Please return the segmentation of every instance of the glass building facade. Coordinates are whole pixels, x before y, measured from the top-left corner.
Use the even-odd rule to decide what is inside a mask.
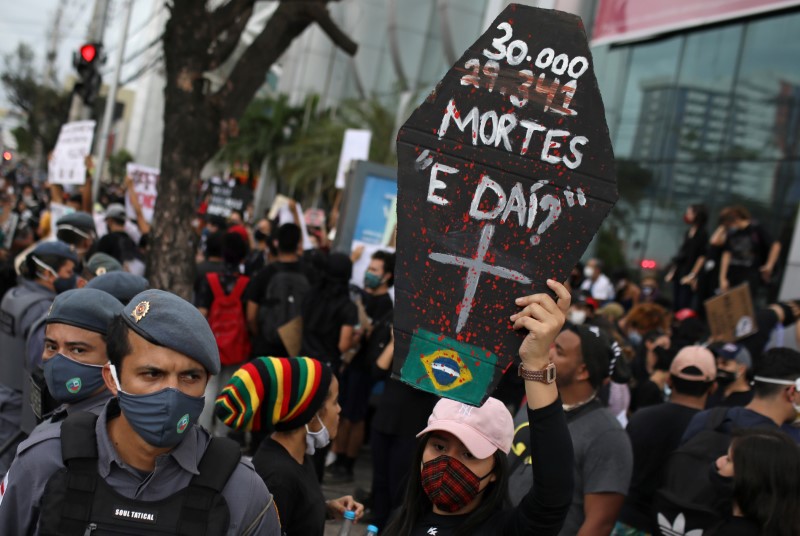
[[[626,173],[620,180],[623,207],[630,190],[640,190],[636,202],[628,206],[629,221],[624,234],[626,254],[631,263],[653,258],[663,266],[677,250],[686,227],[681,220],[686,205],[703,202],[709,207],[710,227],[714,226],[721,207],[740,203],[769,228],[775,238],[790,237],[800,196],[800,41],[800,10],[776,12],[759,18],[735,20],[725,24],[688,30],[661,39],[615,47],[593,47],[595,68],[605,104],[608,123],[616,156]]]

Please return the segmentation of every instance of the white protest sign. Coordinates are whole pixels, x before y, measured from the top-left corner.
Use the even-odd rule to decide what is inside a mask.
[[[301,228],[303,245],[303,250],[307,250],[314,249],[313,243],[311,241],[307,229],[305,219],[300,216],[299,219],[299,223],[295,221],[295,216],[288,204],[282,204],[278,210],[279,225],[282,225],[286,223],[295,223]],[[299,202],[296,206],[298,216],[302,214],[303,210]]]
[[[336,177],[335,186],[338,189],[344,189],[345,185],[345,176],[352,160],[368,160],[370,143],[372,134],[371,130],[347,129],[345,133]]]
[[[157,185],[160,174],[160,170],[156,168],[148,167],[132,163],[128,163],[126,169],[127,176],[131,178],[133,182],[135,192],[144,217],[148,223],[152,222],[154,208],[157,195]],[[125,200],[126,214],[128,218],[136,220],[136,214],[128,194],[126,191]]]
[[[67,123],[62,125],[56,145],[48,165],[48,179],[51,184],[84,184],[86,172],[85,157],[90,154],[96,122],[91,120]]]

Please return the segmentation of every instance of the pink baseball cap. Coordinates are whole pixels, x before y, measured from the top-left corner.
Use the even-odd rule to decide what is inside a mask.
[[[714,356],[708,348],[701,346],[696,345],[692,346],[687,346],[680,350],[672,362],[670,368],[670,374],[682,379],[690,381],[699,381],[710,382],[715,380],[717,374],[715,360]],[[685,370],[692,366],[698,371]]]
[[[508,454],[511,448],[513,439],[513,418],[504,404],[498,400],[490,397],[482,406],[476,407],[452,400],[443,398],[436,404],[428,420],[428,426],[417,435],[417,438],[429,432],[436,431],[442,431],[451,433],[465,445],[472,455],[479,459],[486,459],[499,449]]]

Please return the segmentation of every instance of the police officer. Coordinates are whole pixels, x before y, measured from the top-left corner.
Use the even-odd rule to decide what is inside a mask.
[[[65,215],[58,219],[56,223],[56,235],[59,240],[64,242],[73,247],[81,261],[85,261],[87,253],[91,250],[97,236],[95,223],[93,217],[88,212],[77,211]]]
[[[61,405],[53,413],[48,422],[55,423],[65,418],[70,413],[84,410],[98,415],[112,395],[105,385],[102,374],[103,367],[108,361],[106,349],[106,334],[111,321],[122,312],[123,306],[116,298],[100,290],[85,288],[71,290],[57,296],[45,320],[44,352],[42,356],[45,382],[50,395]]]
[[[113,271],[98,276],[90,280],[87,284],[85,288],[92,288],[107,292],[118,299],[125,306],[138,294],[149,288],[149,283],[146,278],[128,272],[120,271]]]
[[[241,461],[238,444],[224,438],[212,438],[195,423],[204,405],[203,393],[210,374],[219,373],[220,363],[216,342],[206,320],[189,302],[161,290],[148,290],[137,295],[110,324],[107,336],[108,363],[103,368],[104,383],[114,396],[97,416],[82,412],[72,413],[59,425],[36,434],[23,443],[0,489],[0,534],[83,535],[92,533],[147,534],[153,533],[199,535],[280,535],[280,523],[271,495],[249,462]]]
[[[20,423],[24,387],[27,394],[28,383],[25,379],[26,357],[35,362],[41,357],[42,346],[27,352],[26,341],[34,323],[46,313],[57,293],[74,288],[76,281],[74,272],[77,256],[64,242],[55,241],[40,244],[27,256],[23,276],[19,278],[19,284],[7,292],[0,303],[0,474],[5,473],[13,456],[16,445],[21,438]]]

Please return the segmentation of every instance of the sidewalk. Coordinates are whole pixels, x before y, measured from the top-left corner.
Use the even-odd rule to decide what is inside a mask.
[[[360,455],[356,461],[354,471],[355,481],[348,484],[343,484],[333,485],[323,482],[322,487],[323,493],[326,499],[332,499],[341,497],[347,495],[355,495],[355,490],[359,488],[366,490],[370,490],[372,477],[372,468],[371,451],[368,445],[363,447]],[[327,521],[324,536],[337,536],[342,524],[340,521]],[[362,520],[353,527],[350,532],[350,536],[363,536],[366,532],[367,523]],[[365,517],[368,517],[369,511],[365,509]]]

